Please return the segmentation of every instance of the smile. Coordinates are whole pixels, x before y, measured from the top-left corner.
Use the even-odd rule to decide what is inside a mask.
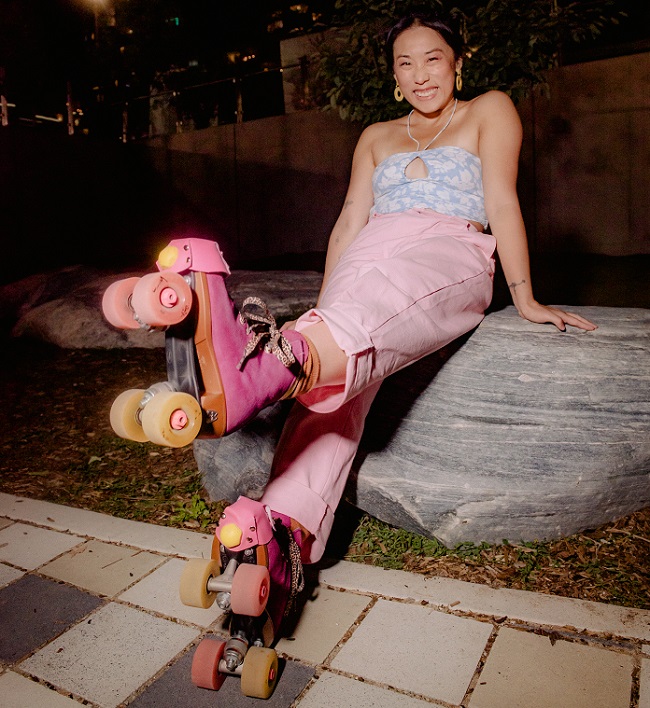
[[[437,93],[438,87],[431,87],[426,89],[417,89],[413,91],[414,95],[419,98],[429,98],[433,96]]]

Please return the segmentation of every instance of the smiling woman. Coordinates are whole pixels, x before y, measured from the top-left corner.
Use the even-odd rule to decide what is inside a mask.
[[[200,316],[196,333],[209,321],[208,336],[200,336],[202,381],[220,380],[202,399],[216,437],[229,434],[251,421],[262,409],[281,399],[297,398],[273,461],[270,481],[261,497],[261,503],[297,536],[303,561],[315,562],[322,556],[372,401],[385,378],[456,340],[481,322],[492,297],[495,247],[499,253],[515,307],[524,319],[565,330],[568,325],[588,331],[596,327],[581,316],[539,304],[533,296],[524,228],[516,192],[517,165],[522,132],[517,112],[507,95],[494,91],[465,102],[454,95],[462,66],[460,42],[442,20],[414,13],[399,21],[387,36],[392,53],[392,72],[412,109],[408,116],[371,125],[363,132],[356,147],[345,201],[330,236],[322,285],[316,306],[280,329],[260,298],[249,298],[237,313],[225,286],[229,268],[215,243],[189,237],[173,240],[159,257],[158,269],[191,278]],[[135,290],[130,304],[141,321],[154,325],[143,312]],[[148,403],[143,402],[143,426]]]

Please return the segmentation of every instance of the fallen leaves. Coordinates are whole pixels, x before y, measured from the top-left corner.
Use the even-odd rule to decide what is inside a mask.
[[[4,353],[7,361],[0,372],[0,394],[6,411],[11,411],[11,421],[0,427],[0,490],[20,496],[36,498],[158,524],[211,531],[224,505],[211,502],[203,489],[191,448],[172,449],[120,440],[109,427],[109,408],[116,396],[127,388],[142,388],[166,378],[163,353],[159,350],[65,350],[20,340],[9,340]],[[345,557],[361,562],[434,576],[454,578],[501,588],[513,588],[650,609],[650,510],[646,509],[595,530],[551,542],[533,544],[463,545],[451,550],[436,542],[362,516]]]

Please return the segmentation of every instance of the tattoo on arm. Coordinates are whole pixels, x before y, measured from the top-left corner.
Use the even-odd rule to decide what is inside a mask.
[[[525,279],[520,280],[522,281],[516,282],[512,282],[508,284],[509,289],[513,291],[514,292],[518,286],[523,284],[527,282],[526,281]]]
[[[352,205],[353,204],[353,200],[348,200],[344,202],[343,209],[345,209]]]

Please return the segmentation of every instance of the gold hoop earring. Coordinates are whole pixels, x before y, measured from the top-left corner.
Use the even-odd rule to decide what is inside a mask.
[[[396,82],[396,86],[394,90],[394,97],[397,102],[399,102],[403,101],[404,97],[404,96],[399,86]]]
[[[456,73],[455,84],[455,85],[457,92],[461,91],[463,86],[463,82],[461,72],[460,74],[460,71]]]

